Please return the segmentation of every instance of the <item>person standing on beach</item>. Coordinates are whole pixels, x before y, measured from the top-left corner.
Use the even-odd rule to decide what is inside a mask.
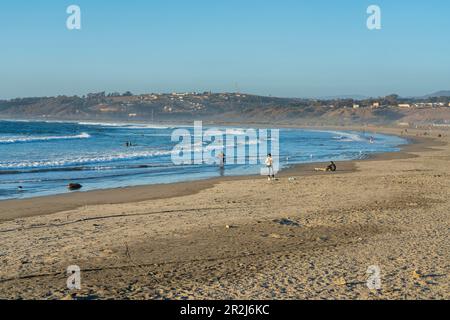
[[[219,159],[219,164],[220,176],[222,176],[222,178],[225,174],[225,157],[226,157],[223,151],[222,151],[217,155],[218,161]]]
[[[222,152],[221,151],[218,155],[219,161],[219,166],[222,170],[224,168],[225,162],[225,154]]]
[[[270,180],[275,178],[273,167],[273,159],[271,154],[268,154],[267,158],[266,159],[265,163],[268,169],[268,179],[270,182]]]

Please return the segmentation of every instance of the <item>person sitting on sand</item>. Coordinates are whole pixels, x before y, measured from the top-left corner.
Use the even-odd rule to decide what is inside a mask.
[[[315,168],[315,171],[334,172],[338,169],[337,168],[336,164],[332,161],[331,160],[330,165],[329,165],[325,168]]]
[[[330,171],[335,172],[337,168],[337,167],[333,161],[332,160],[330,164],[327,168],[327,171]]]

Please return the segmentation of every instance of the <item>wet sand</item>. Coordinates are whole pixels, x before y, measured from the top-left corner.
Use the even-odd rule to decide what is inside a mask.
[[[17,218],[22,218],[55,213],[63,211],[72,210],[83,206],[105,204],[119,204],[177,197],[194,194],[206,189],[211,188],[218,183],[223,182],[236,180],[265,179],[265,177],[257,176],[234,176],[228,177],[215,178],[177,183],[165,184],[159,184],[110,189],[82,192],[84,191],[60,194],[51,196],[45,196],[22,199],[7,200],[1,201],[0,222]],[[424,138],[414,137],[410,137],[411,143],[401,147],[402,151],[398,152],[374,154],[369,158],[372,160],[377,160],[412,157],[409,151],[424,150],[434,145],[439,145],[440,143],[436,141]],[[319,167],[326,167],[329,163],[310,163],[306,164],[295,165],[282,171],[278,176],[285,177],[292,174],[301,176],[306,175],[318,175],[318,172],[314,172],[314,168]],[[347,161],[339,163],[339,172],[343,173],[355,171],[355,161]],[[385,128],[383,132],[397,134],[398,132]],[[326,127],[329,129],[338,129],[335,127]],[[354,130],[360,130],[359,126],[354,128]]]
[[[415,143],[405,146],[401,152],[376,155],[369,160],[340,162],[336,173],[313,172],[317,164],[295,166],[282,172],[278,181],[269,182],[263,177],[235,177],[174,184],[124,188],[0,202],[0,298],[66,299],[81,298],[175,299],[360,299],[449,298],[450,152],[448,144],[450,132],[433,130],[433,138],[420,136],[423,130],[409,130],[408,135]],[[66,267],[77,264],[82,270],[82,290],[70,292],[66,287]],[[380,266],[382,290],[369,290],[366,285],[368,266]],[[399,134],[401,129],[381,128],[382,132]]]

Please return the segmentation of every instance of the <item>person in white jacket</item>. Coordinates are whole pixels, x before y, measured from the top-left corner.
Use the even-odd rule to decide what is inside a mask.
[[[266,157],[265,163],[268,169],[268,180],[274,179],[275,177],[273,166],[273,159],[271,154],[268,154],[267,159]]]

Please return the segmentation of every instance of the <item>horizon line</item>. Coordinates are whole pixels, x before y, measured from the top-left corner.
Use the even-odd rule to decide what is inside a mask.
[[[8,98],[0,98],[0,101],[9,101],[18,99],[41,98],[71,97],[78,97],[82,98],[90,94],[94,94],[105,93],[106,95],[111,94],[120,94],[117,96],[126,96],[125,93],[131,93],[131,96],[138,96],[154,94],[157,95],[186,94],[203,94],[207,93],[212,94],[239,94],[271,98],[290,99],[322,100],[345,99],[361,100],[381,98],[396,94],[400,98],[424,98],[428,96],[431,96],[440,92],[448,92],[448,96],[450,96],[450,90],[439,90],[432,92],[434,93],[419,95],[411,95],[403,96],[394,92],[384,95],[375,95],[353,94],[340,94],[334,95],[312,96],[283,96],[267,94],[261,94],[236,91],[183,91],[161,92],[146,92],[134,93],[130,90],[126,90],[122,92],[114,91],[109,92],[105,91],[94,91],[81,94],[61,94],[53,95],[31,96],[24,96]]]

